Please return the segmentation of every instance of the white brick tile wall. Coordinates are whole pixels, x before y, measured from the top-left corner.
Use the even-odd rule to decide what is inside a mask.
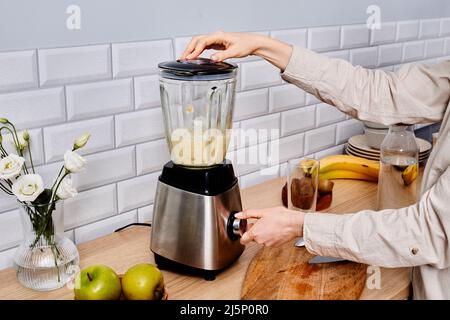
[[[259,89],[250,91],[236,93],[235,102],[234,120],[240,120],[261,115],[262,115],[268,112],[268,89]]]
[[[363,123],[360,121],[355,119],[351,119],[340,123],[337,125],[336,136],[336,144],[341,144],[347,141],[350,137],[363,133]]]
[[[146,76],[138,77],[134,78],[134,87],[135,103],[136,109],[140,109],[149,108],[160,106],[160,96],[159,75],[150,75]]]
[[[160,174],[159,172],[155,172],[150,174],[127,180],[118,183],[118,208],[120,213],[123,212],[129,211],[133,209],[149,205],[153,202],[154,196],[155,195],[158,177]]]
[[[445,44],[444,45],[444,50],[443,54],[446,55],[450,55],[450,38],[445,38],[447,39],[444,39]]]
[[[0,108],[2,116],[7,118],[17,126],[17,128],[30,128],[44,126],[62,122],[64,121],[66,116],[65,113],[64,92],[63,88],[51,88],[53,89],[37,90],[12,93],[0,94]]]
[[[386,66],[384,67],[379,67],[378,69],[383,71],[387,71],[391,72],[394,71],[394,67],[392,66]]]
[[[388,44],[390,45],[385,45],[379,46],[378,55],[378,66],[383,66],[396,64],[401,62],[402,58],[402,52],[403,48],[402,44]]]
[[[13,196],[8,195],[2,191],[0,191],[0,212],[2,212],[14,209],[17,207],[17,202],[15,197]],[[0,215],[1,217],[1,213]]]
[[[43,179],[45,187],[46,186],[51,186],[55,180],[58,173],[64,164],[62,161],[60,162],[56,162],[39,166],[36,169],[36,173],[40,175]]]
[[[308,130],[314,128],[315,124],[315,108],[317,108],[313,105],[302,108],[298,108],[282,112],[281,119],[281,127],[282,129],[281,134],[284,136],[290,135]]]
[[[251,187],[252,186],[259,184],[272,179],[278,178],[280,169],[279,166],[275,166],[267,168],[242,176],[241,179],[240,186],[242,189]]]
[[[135,210],[109,218],[75,229],[75,238],[77,245],[112,233],[119,228],[127,225],[133,223],[137,222],[137,214],[136,210]]]
[[[166,140],[165,139],[161,139],[138,145],[136,146],[137,168],[137,174],[141,175],[155,171],[161,170],[163,165],[170,160],[170,155]]]
[[[316,116],[316,123],[317,127],[321,127],[330,124],[344,120],[345,120],[346,116],[343,112],[339,111],[336,107],[329,105],[325,103],[322,103],[317,105],[316,110],[317,115]]]
[[[337,59],[341,59],[346,61],[350,61],[349,56],[349,50],[339,50],[341,51],[336,51],[326,52],[323,54],[327,56],[330,58]]]
[[[382,25],[380,29],[373,29],[371,33],[371,39],[370,44],[373,45],[389,43],[394,42],[396,38],[397,28],[396,23],[394,22],[388,22],[380,24]]]
[[[265,142],[273,138],[278,138],[274,135],[272,130],[275,130],[277,136],[280,130],[280,113],[275,113],[277,114],[273,114],[255,118],[242,121],[240,127],[245,133],[248,130],[255,130],[258,134],[258,140],[253,139],[249,139],[244,142],[248,145]]]
[[[408,42],[404,44],[403,53],[403,62],[409,62],[422,59],[424,58],[425,50],[425,42],[423,41],[411,41],[413,42]]]
[[[115,215],[117,212],[117,207],[116,184],[106,186],[79,193],[76,197],[65,201],[63,206],[65,222],[65,228],[70,229],[108,217]]]
[[[239,149],[228,153],[227,158],[232,161],[236,175],[239,176],[259,170],[267,166],[268,160],[268,147],[271,143],[261,143],[261,144],[249,146],[249,147]]]
[[[68,238],[75,243],[75,239],[74,230],[72,229],[73,230],[69,230],[64,233],[66,235],[64,236]]]
[[[95,46],[87,46],[67,48],[46,49],[38,50],[39,76],[41,86],[51,86],[69,83],[106,79],[111,77],[111,68],[110,45],[97,45]]]
[[[318,100],[318,98],[315,98],[317,97],[311,94],[307,93],[306,96],[306,105],[309,105],[321,103],[323,101]]]
[[[112,44],[113,77],[125,77],[135,75],[139,75],[158,72],[157,66],[159,62],[167,61],[173,59],[172,44],[172,40],[162,40],[158,41],[134,42],[127,43]]]
[[[329,148],[315,153],[315,157],[316,159],[320,159],[327,156],[332,155],[340,154],[344,154],[344,150],[345,144],[341,144],[334,147]]]
[[[440,36],[449,36],[450,34],[450,18],[444,18],[441,20],[440,31]]]
[[[368,68],[372,68],[377,66],[378,56],[378,48],[376,47],[372,47],[368,48],[354,49],[350,51],[350,60],[353,65],[357,65]]]
[[[289,84],[284,85],[272,87],[269,90],[269,108],[270,112],[275,112],[295,108],[300,107],[305,105],[306,94],[303,90],[299,90],[296,86]]]
[[[153,205],[148,206],[144,207],[138,209],[138,222],[141,223],[151,223],[153,218]]]
[[[0,252],[0,270],[14,266],[13,265],[13,259],[16,249],[17,248],[14,248]]]
[[[396,36],[397,41],[405,41],[414,40],[418,39],[419,31],[419,21],[415,20],[411,20],[413,21],[402,21],[398,22],[397,27],[397,38]]]
[[[36,50],[27,50],[29,51],[7,52],[0,53],[0,92],[7,91],[20,90],[38,87],[37,65]]]
[[[332,27],[320,27],[308,29],[308,48],[315,51],[319,52],[337,50],[340,48],[340,26],[334,26]]]
[[[144,142],[149,140],[161,138],[164,136],[164,129],[162,112],[161,108],[156,108],[123,114],[116,116],[116,145],[117,147]]]
[[[343,26],[341,30],[341,49],[351,48],[364,47],[369,45],[370,35],[370,29],[368,29],[366,24],[359,25],[355,25]]]
[[[280,71],[275,67],[267,62],[262,60],[256,61],[246,62],[241,64],[241,90],[247,90],[259,88],[279,84],[281,83]]]
[[[23,237],[22,225],[20,218],[19,210],[12,210],[14,211],[5,212],[0,215],[0,251],[3,250],[8,249],[19,244]],[[10,231],[14,230],[14,232]]]
[[[304,152],[304,140],[305,134],[301,133],[297,134],[281,138],[280,138],[278,142],[269,145],[269,150],[270,164],[271,166],[283,163],[290,159],[299,157],[303,156]]]
[[[87,170],[72,177],[80,193],[76,198],[65,202],[66,235],[80,243],[105,235],[126,224],[137,221],[147,222],[152,220],[153,203],[158,177],[163,164],[170,159],[165,139],[159,93],[158,63],[179,56],[190,37],[173,39],[93,45],[78,47],[35,49],[0,53],[0,117],[7,117],[17,124],[19,130],[28,129],[31,136],[33,157],[46,185],[51,185],[61,167],[64,152],[71,148],[74,139],[86,131],[91,132],[92,137],[87,146],[80,151],[88,161]],[[332,154],[342,153],[348,137],[364,132],[362,123],[349,117],[300,89],[281,80],[277,69],[259,58],[253,56],[243,59],[232,59],[239,67],[233,127],[243,129],[282,129],[265,142],[267,137],[262,136],[251,141],[232,141],[227,156],[233,163],[242,189],[272,178],[285,175],[286,161],[306,155],[319,158]],[[343,59],[359,65],[392,71],[410,63],[433,64],[450,58],[450,18],[384,22],[381,30],[370,31],[363,25],[321,26],[299,29],[274,30],[262,34],[299,46],[311,48],[331,58]],[[15,199],[0,193],[0,269],[11,266],[13,253],[22,233]],[[11,150],[8,136],[3,131],[4,145]],[[211,49],[204,56],[212,54]]]
[[[336,125],[328,126],[312,130],[305,133],[305,154],[310,154],[330,147],[334,145],[335,143],[336,129]]]
[[[132,79],[123,79],[121,80],[116,80],[68,86],[66,87],[67,109],[68,120],[78,120],[128,111],[133,110],[133,90]]]
[[[109,149],[114,148],[114,130],[113,117],[105,117],[96,119],[78,122],[70,123],[44,128],[44,142],[46,157],[46,161],[50,162],[62,159],[65,152],[72,149],[74,139],[87,132],[92,134],[88,144],[84,148],[79,150],[80,154],[84,154],[103,151]]]
[[[420,21],[419,38],[422,39],[436,37],[439,35],[440,31],[440,20],[438,19],[428,19]]]
[[[444,43],[445,45],[444,39],[435,39],[431,40],[427,40],[425,46],[425,54],[426,58],[430,58],[442,56],[443,55],[444,47]]]
[[[273,31],[270,33],[271,37],[272,37],[279,40],[293,45],[305,48],[307,47],[307,30],[305,29],[290,29],[286,30],[281,30]]]
[[[85,170],[79,173],[73,175],[73,180],[75,185],[79,191],[104,185],[129,178],[135,176],[136,169],[135,166],[135,146],[123,148],[94,154],[85,157],[87,162]]]

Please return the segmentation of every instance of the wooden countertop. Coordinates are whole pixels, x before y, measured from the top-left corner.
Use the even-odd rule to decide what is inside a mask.
[[[149,227],[134,227],[79,245],[82,268],[93,264],[107,264],[119,273],[124,273],[128,268],[137,263],[148,262],[153,263],[153,256],[149,248]],[[248,264],[259,249],[259,245],[253,243],[248,246],[239,260],[226,270],[217,276],[216,281],[206,281],[202,278],[177,274],[171,272],[163,271],[170,299],[239,299],[242,284]],[[374,209],[376,204],[377,184],[368,182],[347,180],[340,180],[335,182],[332,207],[328,211],[336,213],[349,213],[358,211],[362,209]],[[381,268],[381,289],[364,289],[361,299],[406,299],[409,294],[409,268],[393,269],[387,269]],[[16,279],[15,270],[11,268],[0,272],[0,299],[73,299],[73,292],[66,287],[50,292],[38,292],[22,287]],[[280,194],[284,179],[280,178],[246,189],[242,191],[242,199],[244,208],[263,208],[272,206],[281,205]]]

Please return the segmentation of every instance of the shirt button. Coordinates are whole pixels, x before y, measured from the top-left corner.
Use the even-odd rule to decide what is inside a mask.
[[[413,255],[417,255],[419,251],[419,249],[417,248],[413,248],[412,247],[411,252]]]

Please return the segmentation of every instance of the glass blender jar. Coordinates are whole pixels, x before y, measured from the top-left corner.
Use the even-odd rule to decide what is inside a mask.
[[[239,186],[231,162],[225,159],[232,123],[237,66],[224,62],[214,62],[208,59],[164,62],[160,64],[160,90],[166,137],[171,155],[171,161],[164,165],[162,173],[158,180],[154,205],[151,238],[151,249],[159,267],[203,274],[208,281],[214,279],[214,274],[238,259],[245,247],[239,243],[239,238],[246,229],[246,220],[235,219],[235,213],[242,211]]]
[[[161,70],[160,79],[161,101],[165,125],[165,133],[173,164],[194,168],[203,168],[219,164],[224,161],[229,141],[234,103],[234,96],[236,80],[236,66],[225,62],[214,62],[208,59],[191,60],[167,62],[159,64]]]

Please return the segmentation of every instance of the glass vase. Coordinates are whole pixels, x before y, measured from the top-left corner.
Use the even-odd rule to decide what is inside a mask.
[[[20,212],[24,233],[24,238],[17,250],[14,257],[14,262],[19,282],[26,287],[38,291],[49,291],[63,287],[71,279],[78,268],[79,262],[79,255],[76,246],[69,238],[65,237],[64,230],[64,218],[62,208],[62,201],[50,204],[40,205],[30,205],[21,203],[20,208]]]

